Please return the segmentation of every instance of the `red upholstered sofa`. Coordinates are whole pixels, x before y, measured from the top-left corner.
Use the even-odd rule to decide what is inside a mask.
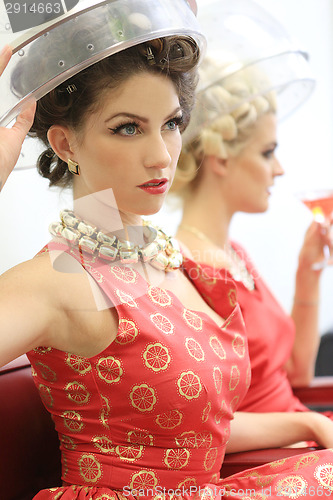
[[[42,404],[32,378],[30,365],[26,356],[22,356],[16,360],[0,369],[0,500],[31,500],[36,492],[44,488],[61,485],[59,443],[52,420]],[[305,450],[287,449],[273,449],[227,455],[221,473],[225,477],[239,471],[293,454],[303,452]],[[333,405],[333,389],[332,378],[321,377],[313,382],[312,387],[303,389],[298,391],[305,404],[313,404],[317,406]]]

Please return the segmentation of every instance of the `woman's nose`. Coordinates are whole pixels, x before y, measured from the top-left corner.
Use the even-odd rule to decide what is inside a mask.
[[[166,143],[162,135],[157,133],[155,136],[150,138],[147,143],[147,152],[145,162],[145,167],[150,168],[154,167],[161,168],[165,168],[169,166],[171,162],[171,156]]]
[[[279,176],[284,175],[285,172],[280,163],[276,158],[273,167],[273,176]]]

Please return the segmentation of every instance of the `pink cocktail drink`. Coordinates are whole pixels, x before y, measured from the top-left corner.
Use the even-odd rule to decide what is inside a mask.
[[[333,212],[333,192],[326,195],[312,199],[311,197],[302,199],[303,203],[314,213],[321,212],[327,220]]]

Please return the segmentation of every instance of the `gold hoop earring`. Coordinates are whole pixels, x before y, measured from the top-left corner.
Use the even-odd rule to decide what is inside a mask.
[[[68,166],[68,170],[74,175],[80,175],[80,169],[78,163],[70,159],[68,159],[67,162]]]

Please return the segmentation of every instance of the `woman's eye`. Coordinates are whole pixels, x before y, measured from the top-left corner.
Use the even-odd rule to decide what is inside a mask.
[[[127,123],[129,124],[124,124],[119,126],[115,128],[111,128],[110,130],[113,134],[117,134],[123,136],[133,136],[137,134],[138,133],[139,125],[135,123]]]
[[[122,130],[125,135],[134,135],[136,133],[137,129],[136,125],[132,124],[130,124],[122,127]]]
[[[170,120],[167,124],[167,125],[170,130],[175,130],[178,126],[178,122],[177,124],[175,120]]]
[[[182,122],[182,117],[180,116],[175,118],[174,118],[168,121],[166,124],[167,129],[172,130],[177,130]]]
[[[268,159],[273,157],[275,153],[275,149],[271,150],[269,150],[264,152],[263,155],[264,157]]]

